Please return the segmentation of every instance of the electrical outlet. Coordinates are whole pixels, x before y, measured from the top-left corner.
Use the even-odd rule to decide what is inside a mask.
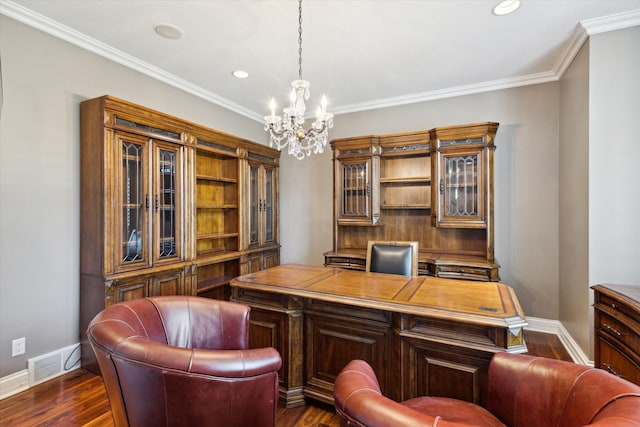
[[[25,336],[20,338],[12,340],[12,357],[14,357],[25,354],[26,350],[26,340]]]

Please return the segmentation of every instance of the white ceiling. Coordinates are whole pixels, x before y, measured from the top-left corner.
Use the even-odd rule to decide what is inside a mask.
[[[509,16],[497,17],[491,11],[497,0],[306,0],[303,4],[303,77],[311,82],[310,112],[314,110],[323,92],[330,99],[329,112],[340,113],[397,105],[462,94],[557,80],[588,35],[640,24],[640,0],[522,0],[521,8]],[[275,96],[280,106],[287,101],[290,81],[298,77],[297,48],[298,5],[296,0],[163,0],[0,0],[1,13],[155,77],[256,120],[267,114],[270,97]],[[180,27],[184,33],[180,40],[165,39],[154,33],[154,25],[165,22]],[[237,69],[249,71],[250,78],[242,81],[231,76],[231,72]]]

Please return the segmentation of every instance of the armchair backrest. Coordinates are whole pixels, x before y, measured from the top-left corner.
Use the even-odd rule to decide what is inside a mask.
[[[113,305],[99,313],[90,324],[87,333],[102,373],[116,426],[193,425],[220,425],[239,426],[248,425],[271,426],[275,424],[275,410],[278,398],[278,371],[281,365],[280,354],[273,348],[248,350],[250,307],[229,302],[188,296],[174,296],[137,299]]]
[[[547,427],[551,426],[574,427],[591,425],[598,426],[640,426],[640,387],[599,369],[553,359],[505,353],[497,353],[492,359],[489,368],[489,380],[488,409],[509,427]]]
[[[419,243],[416,241],[368,241],[366,263],[366,271],[386,273],[413,276],[417,276],[418,254]]]

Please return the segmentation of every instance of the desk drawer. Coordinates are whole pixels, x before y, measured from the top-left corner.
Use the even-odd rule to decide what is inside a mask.
[[[437,266],[436,273],[437,277],[459,279],[482,281],[490,281],[490,273],[488,270],[480,268],[457,266]]]

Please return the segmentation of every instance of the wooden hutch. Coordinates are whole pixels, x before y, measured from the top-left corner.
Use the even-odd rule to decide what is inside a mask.
[[[431,130],[378,136],[366,136],[331,140],[334,168],[334,211],[333,250],[325,253],[325,266],[365,270],[367,240],[406,240],[419,242],[419,275],[483,281],[499,281],[499,267],[494,257],[493,171],[494,139],[499,124],[488,122],[475,124],[435,128]]]
[[[279,182],[279,151],[109,96],[81,102],[81,167],[80,326],[83,368],[98,371],[85,334],[88,324],[97,313],[107,306],[121,301],[155,295],[195,295],[228,300],[230,296],[230,280],[238,275],[251,273],[279,264],[278,194]]]

